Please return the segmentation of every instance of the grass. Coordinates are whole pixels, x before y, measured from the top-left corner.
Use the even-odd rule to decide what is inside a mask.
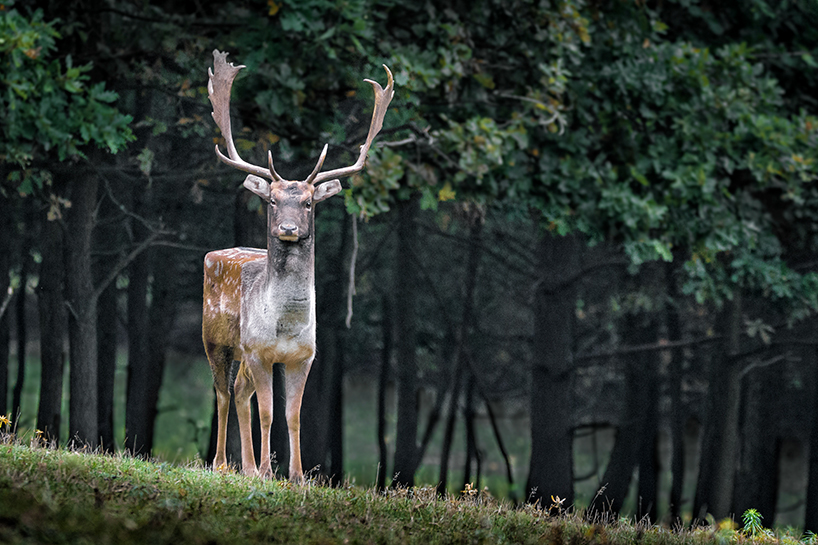
[[[0,438],[0,543],[400,543],[547,543],[557,545],[664,545],[799,542],[797,538],[759,530],[757,519],[752,533],[739,531],[728,525],[676,531],[620,519],[607,524],[587,522],[580,514],[558,513],[554,506],[542,510],[532,506],[515,508],[473,488],[460,495],[440,499],[431,487],[382,492],[350,485],[331,489],[313,481],[303,485],[245,477],[231,472],[213,472],[196,463],[180,466],[119,455],[114,456],[43,447],[35,436],[22,441],[7,434]]]
[[[170,351],[159,401],[159,414],[156,421],[154,456],[161,461],[191,466],[201,463],[201,453],[206,452],[213,406],[213,392],[210,371],[203,355],[191,355]],[[344,430],[345,462],[345,478],[353,483],[365,486],[374,484],[379,470],[376,437],[376,390],[372,378],[351,375],[345,383]],[[484,415],[478,416],[476,429],[483,460],[481,480],[477,487],[487,486],[496,497],[508,498],[512,493],[519,499],[523,497],[530,452],[530,438],[528,420],[512,406],[498,412],[498,423],[513,465],[515,484],[511,489],[505,477],[505,468],[490,427]],[[574,443],[574,474],[590,477],[575,484],[575,506],[581,508],[588,505],[601,485],[615,436],[614,427],[586,429],[577,433]],[[784,527],[803,523],[804,517],[806,458],[803,452],[794,452],[787,471],[782,464],[780,475],[779,510],[775,519],[764,522]],[[17,429],[21,434],[34,433],[41,368],[35,350],[30,350],[20,419]],[[115,387],[115,442],[121,446],[124,442],[124,416],[127,369],[126,353],[121,351],[118,358]],[[416,483],[437,484],[443,425],[439,425],[416,475]],[[461,422],[457,423],[450,470],[449,491],[456,492],[462,488],[465,432]],[[660,514],[666,513],[670,489],[669,446],[666,434],[660,432],[661,469]],[[687,439],[690,449],[686,456],[685,490],[684,498],[693,498],[698,461],[697,432]],[[390,464],[394,454],[396,403],[394,389],[387,392],[388,409],[386,438]],[[637,502],[637,482],[634,478],[622,512],[634,513]],[[63,445],[67,438],[68,384],[66,369],[63,418]],[[422,398],[420,420],[424,421],[434,399]],[[686,520],[690,520],[690,501],[684,501],[681,507]],[[9,387],[16,383],[16,365],[12,365]],[[785,508],[793,505],[802,507],[794,510]]]

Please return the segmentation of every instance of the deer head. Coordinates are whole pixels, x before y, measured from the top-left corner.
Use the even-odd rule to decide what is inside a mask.
[[[213,107],[212,116],[219,127],[226,142],[227,156],[223,154],[217,144],[215,150],[220,161],[248,173],[243,185],[268,203],[269,236],[286,241],[295,241],[309,236],[314,204],[338,193],[342,188],[338,178],[349,176],[363,169],[368,151],[374,139],[382,127],[384,116],[393,95],[393,75],[384,64],[388,77],[388,83],[385,89],[378,83],[369,79],[364,80],[372,85],[375,95],[375,104],[366,142],[362,145],[357,161],[351,166],[320,172],[329,146],[325,145],[315,167],[304,181],[289,181],[280,176],[274,168],[272,152],[268,150],[268,164],[266,168],[248,163],[240,158],[232,139],[230,115],[230,96],[233,81],[243,65],[235,66],[226,60],[228,53],[214,50],[214,70],[208,69],[208,94]]]

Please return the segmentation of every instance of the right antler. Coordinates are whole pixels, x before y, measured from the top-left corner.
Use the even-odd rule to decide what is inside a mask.
[[[240,157],[233,142],[230,115],[230,99],[232,84],[239,71],[246,66],[242,65],[237,67],[225,60],[229,53],[213,50],[214,70],[212,71],[208,67],[208,93],[213,109],[212,116],[219,127],[225,140],[229,157],[224,156],[217,145],[215,149],[217,155],[221,161],[242,171],[279,182],[284,180],[273,168],[272,153],[268,151],[268,169],[245,162]]]

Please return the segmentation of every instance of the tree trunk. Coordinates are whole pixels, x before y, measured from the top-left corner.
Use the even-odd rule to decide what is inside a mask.
[[[464,423],[466,438],[466,452],[464,464],[463,485],[462,491],[469,484],[474,484],[475,488],[480,490],[480,466],[481,468],[480,453],[477,444],[476,430],[474,425],[475,415],[474,403],[475,379],[473,372],[469,372],[465,388]],[[476,478],[474,482],[472,480],[472,461],[475,461]]]
[[[324,298],[327,302],[326,313],[327,321],[324,325],[325,348],[323,362],[330,367],[329,380],[323,398],[329,409],[327,416],[326,431],[326,447],[330,465],[325,469],[333,486],[339,485],[343,479],[343,387],[347,331],[345,323],[351,249],[350,238],[353,232],[351,228],[353,218],[348,214],[343,215],[340,243],[334,261],[336,269],[332,275]]]
[[[463,371],[462,360],[458,360],[454,373],[454,382],[451,391],[449,401],[449,405],[441,450],[440,471],[438,482],[438,494],[445,495],[447,489],[448,481],[449,462],[456,420],[459,407],[459,401]]]
[[[127,312],[128,334],[128,364],[125,424],[126,448],[134,455],[148,455],[150,451],[148,425],[149,418],[146,395],[149,388],[151,362],[148,351],[149,335],[148,297],[151,251],[146,251],[135,258],[129,266],[129,272]],[[134,185],[134,212],[144,216],[147,208],[143,195],[144,189]],[[137,220],[133,224],[134,242],[140,241],[148,236],[147,229]]]
[[[540,276],[534,293],[534,338],[530,396],[531,432],[532,445],[529,476],[526,488],[529,502],[546,501],[551,495],[562,498],[566,507],[574,502],[572,445],[573,439],[573,329],[575,319],[576,289],[574,280],[579,270],[579,242],[574,235],[564,236],[546,234],[539,241],[537,250]]]
[[[386,392],[391,364],[393,331],[392,330],[392,312],[390,300],[388,295],[383,295],[382,300],[382,326],[383,344],[381,358],[381,367],[379,375],[377,405],[377,438],[379,453],[379,463],[376,488],[380,491],[385,490],[388,471],[388,455],[386,441]]]
[[[813,383],[813,393],[811,397],[813,401],[812,410],[811,424],[809,432],[808,478],[806,500],[806,510],[804,526],[804,530],[815,534],[818,533],[818,382]],[[818,348],[812,347],[809,356],[808,360],[813,367],[818,366]],[[813,332],[815,329],[815,325],[813,325]]]
[[[91,254],[91,242],[97,198],[98,177],[87,170],[82,170],[71,182],[71,208],[67,210],[68,224],[66,251],[67,298],[69,306],[70,368],[69,438],[92,447],[98,445],[97,374],[97,348],[96,297],[94,293]]]
[[[20,273],[20,283],[15,308],[16,312],[17,356],[17,376],[13,391],[11,416],[17,419],[21,413],[22,395],[26,377],[27,343],[28,333],[27,320],[26,289],[31,267],[31,259],[30,255],[32,243],[32,237],[31,232],[33,228],[30,211],[31,207],[31,199],[27,198],[21,203],[21,218],[23,222],[23,229],[19,254],[21,268]]]
[[[417,231],[415,223],[419,208],[419,201],[416,196],[407,201],[400,201],[397,206],[399,221],[397,232],[398,244],[395,274],[395,311],[394,322],[398,331],[396,351],[397,379],[397,414],[393,485],[410,487],[414,485],[414,475],[418,465],[417,444],[418,404],[417,368],[415,352],[417,327],[415,311],[418,286],[416,267],[414,260]]]
[[[148,365],[144,401],[146,419],[144,425],[144,448],[146,454],[152,452],[154,444],[154,433],[158,410],[159,395],[161,389],[169,337],[175,320],[177,304],[175,282],[177,275],[176,259],[171,248],[157,248],[152,253],[153,282],[151,286],[151,303],[149,311],[148,336],[149,340],[147,354]]]
[[[114,390],[117,350],[117,291],[115,282],[112,282],[100,295],[98,304],[98,425],[100,440],[100,446],[107,452],[114,452],[115,448],[114,425]]]
[[[465,478],[470,479],[470,467],[473,451],[468,449],[473,446],[468,411],[473,409],[474,371],[471,367],[468,357],[469,352],[467,346],[474,321],[474,296],[480,261],[480,237],[482,232],[483,218],[480,214],[475,214],[470,219],[469,247],[467,261],[462,313],[459,327],[456,333],[456,347],[453,353],[454,364],[453,383],[441,457],[441,466],[438,490],[440,494],[445,493],[448,482],[448,468],[453,432],[458,411],[461,383],[464,373],[468,376],[466,418],[467,449]]]
[[[114,389],[117,353],[117,339],[118,317],[116,280],[113,280],[100,294],[97,310],[98,324],[97,354],[98,358],[98,425],[101,447],[107,452],[114,452],[116,446],[114,434]],[[109,199],[103,199],[100,208],[105,215],[98,229],[98,251],[104,255],[110,255],[115,250],[119,228],[118,224],[110,220],[119,212]],[[98,286],[107,277],[110,271],[107,267],[97,266],[96,282]]]
[[[669,516],[672,525],[680,520],[682,507],[685,464],[685,414],[682,396],[682,383],[684,379],[684,349],[676,348],[670,351],[671,357],[669,368],[670,426],[671,454],[671,468],[672,480],[670,494]],[[665,307],[665,315],[668,338],[670,342],[680,341],[682,337],[682,327],[679,312],[679,306],[682,302],[682,297],[677,287],[675,273],[683,259],[681,252],[675,252],[673,262],[665,263],[665,282],[668,301]]]
[[[63,230],[61,224],[56,221],[44,221],[40,241],[41,260],[37,290],[39,315],[40,337],[41,379],[37,421],[37,429],[43,431],[45,439],[50,442],[60,441],[61,411],[65,357],[64,347],[67,316],[63,292],[65,271],[63,256]]]
[[[629,490],[634,470],[639,469],[638,499],[636,517],[640,520],[646,516],[652,521],[656,521],[657,477],[656,443],[658,424],[659,383],[657,354],[653,352],[641,352],[633,355],[624,361],[625,397],[625,408],[622,412],[614,446],[602,482],[605,488],[600,497],[601,502],[596,508],[606,513],[611,521],[617,519]],[[657,337],[657,327],[652,315],[629,316],[622,337],[627,345],[640,345],[655,342]]]
[[[8,389],[10,342],[10,312],[5,312],[0,318],[0,414],[5,415],[8,407],[7,393]],[[0,236],[0,301],[5,300],[9,288],[11,263],[9,257],[11,253],[11,236]],[[0,194],[0,233],[11,233],[13,228],[12,219],[12,208],[10,200]],[[11,416],[16,419],[16,414]]]
[[[743,419],[740,436],[740,455],[736,473],[732,512],[739,516],[750,508],[756,509],[770,525],[775,518],[775,511],[778,488],[778,472],[781,438],[776,431],[781,427],[776,410],[779,406],[775,397],[786,390],[786,385],[779,380],[780,370],[768,367],[755,370],[748,374],[745,382]]]
[[[739,352],[741,325],[741,296],[737,293],[732,301],[727,302],[720,316],[718,329],[724,332],[725,336],[722,353],[712,358],[708,387],[708,411],[701,451],[708,454],[700,457],[700,466],[693,511],[693,517],[702,522],[706,514],[710,513],[718,520],[729,516],[730,512],[738,448],[738,432],[741,396],[741,385],[737,356]]]

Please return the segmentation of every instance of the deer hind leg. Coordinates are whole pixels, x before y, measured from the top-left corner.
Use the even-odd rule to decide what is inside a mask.
[[[239,426],[241,443],[242,470],[245,475],[251,476],[255,475],[257,471],[252,438],[251,409],[250,400],[255,389],[253,378],[248,371],[246,363],[242,361],[235,381],[234,390],[234,397]]]
[[[252,376],[258,403],[261,435],[261,445],[259,475],[266,478],[273,478],[273,473],[271,465],[270,444],[270,431],[273,419],[272,365],[261,362],[256,359],[248,358],[247,363],[248,370]]]
[[[289,479],[300,483],[303,479],[303,472],[301,463],[300,440],[300,413],[303,394],[307,377],[312,363],[312,358],[303,363],[285,366],[286,414],[289,437],[290,456],[289,469]]]
[[[233,358],[233,348],[205,342],[205,350],[211,369],[214,381],[214,388],[216,393],[217,411],[217,436],[216,453],[213,463],[213,468],[218,469],[227,465],[226,452],[226,443],[227,425],[230,401],[230,393],[229,388]]]

